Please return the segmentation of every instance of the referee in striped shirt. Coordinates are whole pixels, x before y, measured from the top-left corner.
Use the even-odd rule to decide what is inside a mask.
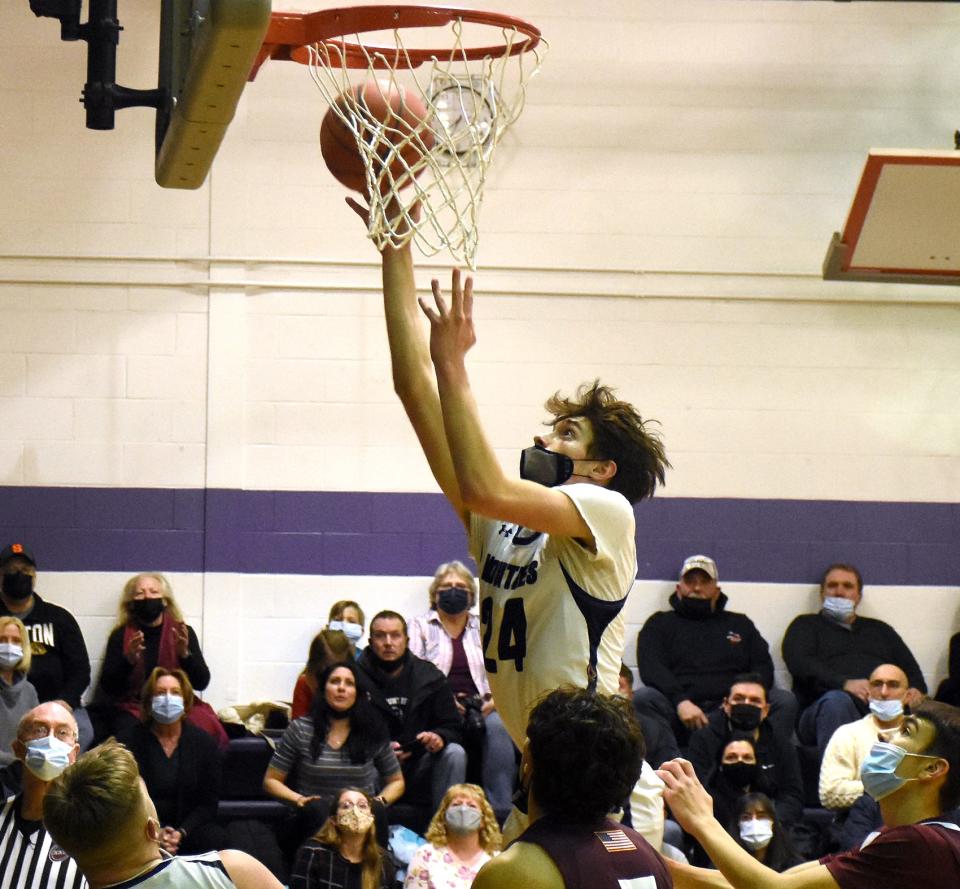
[[[79,749],[77,723],[68,708],[58,702],[46,702],[28,712],[20,721],[12,749],[23,765],[22,792],[5,800],[0,807],[0,889],[86,889],[87,885],[75,862],[53,840],[42,824],[42,804],[49,782],[59,775],[67,765],[75,761]]]

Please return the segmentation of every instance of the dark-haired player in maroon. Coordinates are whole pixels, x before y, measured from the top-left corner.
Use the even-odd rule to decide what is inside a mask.
[[[529,828],[503,852],[484,866],[473,883],[473,889],[670,889],[672,882],[663,860],[639,833],[607,817],[627,797],[638,779],[645,746],[630,704],[622,698],[568,687],[555,690],[541,699],[530,714],[521,768],[522,781],[529,786]]]

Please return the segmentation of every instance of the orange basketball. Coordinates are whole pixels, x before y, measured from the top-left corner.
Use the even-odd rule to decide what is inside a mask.
[[[336,105],[356,126],[362,140],[371,146],[376,138],[373,173],[381,183],[381,191],[386,192],[393,180],[401,189],[412,183],[412,177],[405,174],[407,168],[415,164],[434,144],[433,131],[424,123],[429,115],[426,106],[413,92],[395,84],[374,81],[356,86],[336,99]],[[338,114],[336,109],[330,107],[323,119],[320,130],[320,151],[328,168],[337,180],[352,190],[365,192],[367,184],[364,159],[353,131]],[[384,124],[386,129],[381,131],[378,124]],[[389,163],[389,171],[383,168]]]

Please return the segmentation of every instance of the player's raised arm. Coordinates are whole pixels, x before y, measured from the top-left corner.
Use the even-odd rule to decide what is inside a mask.
[[[401,248],[388,247],[381,253],[385,315],[394,389],[402,403],[437,483],[463,522],[467,523],[467,514],[462,502],[450,452],[445,435],[442,415],[421,314],[418,308],[411,245],[409,241]],[[346,201],[362,219],[366,220],[368,210],[351,197]]]
[[[433,281],[433,306],[421,298],[420,305],[432,324],[429,351],[436,374],[443,425],[461,502],[467,511],[541,531],[580,539],[592,546],[592,532],[571,499],[555,488],[509,476],[503,470],[483,430],[476,401],[471,389],[465,363],[466,354],[476,341],[472,314],[473,292],[472,277],[462,282],[459,270],[453,270],[449,306],[437,280]],[[583,459],[576,461],[585,478],[601,483],[617,471],[614,461]],[[570,435],[579,431],[571,426]]]
[[[713,814],[712,800],[697,778],[691,763],[685,760],[673,760],[663,764],[657,773],[665,783],[664,797],[674,817],[682,827],[699,841],[715,866],[734,889],[839,889],[839,885],[826,866],[815,862],[806,863],[783,873],[778,873],[765,866],[739,845],[716,819]],[[698,879],[697,868],[680,868],[676,872],[679,876],[677,883],[682,886],[693,887],[715,886],[704,873],[703,881]]]

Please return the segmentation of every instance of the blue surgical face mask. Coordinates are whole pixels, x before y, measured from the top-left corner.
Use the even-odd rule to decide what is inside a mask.
[[[154,695],[152,701],[151,712],[155,721],[165,725],[175,723],[183,716],[184,710],[183,696],[172,694]]]
[[[895,772],[906,757],[919,757],[936,761],[936,757],[909,753],[893,743],[878,741],[873,746],[861,767],[860,776],[866,793],[875,800],[879,801],[898,790],[908,781],[917,779],[898,776]]]
[[[0,668],[11,669],[21,662],[23,655],[23,647],[14,643],[1,642],[0,645]]]
[[[25,743],[26,751],[24,763],[31,773],[41,781],[48,782],[59,776],[70,763],[70,755],[74,746],[60,740],[51,734],[46,737],[29,741]]]
[[[869,702],[869,707],[872,713],[882,722],[890,722],[900,717],[903,713],[903,704],[901,700],[877,700],[871,699]]]
[[[826,616],[838,622],[845,622],[847,618],[854,613],[857,604],[851,599],[843,597],[836,597],[828,596],[824,598],[822,609]]]
[[[359,624],[348,621],[333,620],[329,622],[328,627],[331,630],[338,630],[344,633],[347,637],[349,641],[355,644],[359,641],[363,634],[363,627]]]

